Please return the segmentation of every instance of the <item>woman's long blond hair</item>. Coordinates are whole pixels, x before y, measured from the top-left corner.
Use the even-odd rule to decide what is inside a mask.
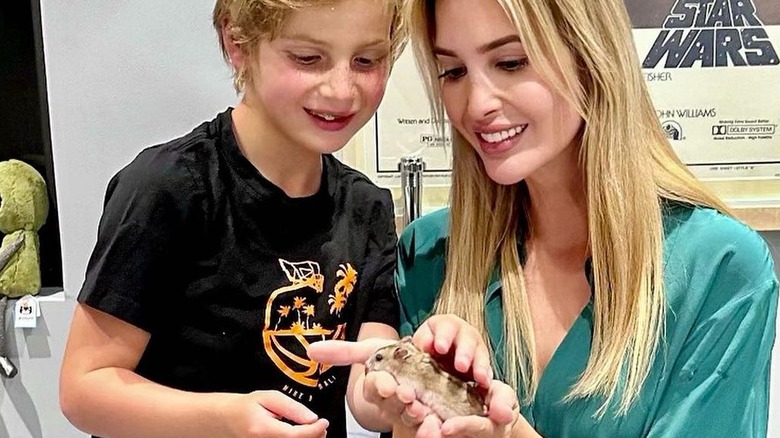
[[[501,5],[520,36],[533,68],[576,108],[584,120],[581,138],[580,163],[584,172],[590,249],[594,284],[594,324],[590,357],[585,371],[569,392],[567,400],[596,396],[605,400],[596,415],[601,416],[616,402],[618,416],[626,413],[638,396],[663,338],[666,303],[664,292],[662,256],[663,236],[661,208],[664,199],[711,207],[727,212],[725,205],[698,182],[674,153],[659,123],[641,73],[623,0],[495,0]],[[517,243],[528,237],[531,226],[528,213],[531,201],[524,183],[505,187],[490,180],[473,148],[457,132],[453,132],[453,160],[450,232],[445,280],[436,305],[436,313],[456,313],[486,334],[483,307],[473,304],[483,302],[486,285],[497,264],[500,268],[504,314],[505,377],[511,385],[521,387],[527,403],[534,399],[539,380],[534,335]],[[435,0],[411,0],[409,21],[415,55],[425,81],[437,125],[444,127],[444,112],[440,97],[439,69],[432,54],[435,34]],[[573,57],[578,71],[565,68],[567,57]]]

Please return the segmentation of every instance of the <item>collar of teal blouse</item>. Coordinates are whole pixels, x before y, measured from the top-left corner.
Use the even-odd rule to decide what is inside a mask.
[[[485,317],[489,340],[494,353],[497,378],[505,380],[504,354],[503,327],[503,310],[501,298],[501,289],[500,267],[496,266],[493,270],[486,290],[484,303]],[[591,290],[591,304],[593,300],[593,281],[592,258],[587,258],[584,266],[585,274]],[[518,243],[518,249],[521,260],[521,265],[525,260],[525,252],[523,246]]]
[[[493,269],[485,294],[485,299],[486,311],[487,309],[487,304],[496,298],[500,298],[501,286],[500,269],[498,265]],[[592,260],[589,256],[585,261],[584,270],[588,283],[592,292],[594,284],[592,265]],[[525,260],[525,253],[520,247],[521,264],[523,264]]]
[[[486,289],[484,301],[485,319],[488,332],[488,338],[494,353],[496,378],[505,381],[503,329],[503,309],[501,299],[501,289],[500,268],[497,264],[492,273]],[[689,205],[668,200],[664,200],[662,204],[664,234],[668,234],[670,228],[681,221],[677,219],[681,214],[690,214],[691,209]],[[590,304],[584,308],[581,317],[591,321],[593,320],[594,282],[592,260],[589,256],[585,262],[584,269],[591,292]],[[525,249],[520,237],[518,235],[518,248],[521,264],[525,262]],[[521,404],[521,411],[525,418],[532,422],[533,416],[530,407]],[[525,398],[521,387],[517,392],[521,400]]]
[[[500,274],[500,269],[497,264],[491,275],[485,295],[485,305],[497,296],[500,296],[501,287]],[[675,201],[665,200],[662,204],[662,210],[664,213],[664,217],[669,217],[675,212],[680,209],[687,209],[686,204],[682,204]],[[592,258],[588,256],[584,268],[586,276],[592,292],[594,285],[592,263]],[[522,236],[518,233],[517,240],[518,253],[521,265],[525,263],[526,254],[524,244],[522,240]],[[664,233],[667,233],[671,222],[674,221],[664,220]]]

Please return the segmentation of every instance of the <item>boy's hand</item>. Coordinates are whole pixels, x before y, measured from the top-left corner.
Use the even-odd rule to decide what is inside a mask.
[[[256,391],[249,394],[225,394],[225,398],[221,401],[218,411],[224,426],[226,436],[240,438],[288,437],[293,438],[325,438],[328,425],[327,420],[318,418],[316,414],[298,402],[277,391]],[[290,420],[294,425],[283,422],[282,419]]]
[[[391,374],[384,371],[374,371],[366,374],[363,386],[363,396],[366,401],[376,405],[385,421],[392,424],[402,423],[412,427],[419,425],[430,410],[416,400],[415,391],[410,387],[399,384]],[[396,342],[398,340],[371,338],[355,342],[332,340],[316,342],[310,345],[307,351],[309,358],[318,362],[339,366],[357,364],[364,364],[378,349]]]

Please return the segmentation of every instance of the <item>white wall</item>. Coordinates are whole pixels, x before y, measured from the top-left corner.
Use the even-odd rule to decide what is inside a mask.
[[[57,380],[67,329],[88,258],[94,243],[106,185],[111,175],[128,162],[144,147],[182,135],[235,102],[229,71],[222,61],[216,38],[210,27],[210,15],[214,0],[139,0],[131,1],[41,0],[41,7],[53,149],[62,241],[66,302],[43,303],[43,317],[38,329],[11,333],[12,354],[21,371],[15,379],[3,382],[4,388],[0,388],[0,437],[68,438],[86,436],[73,429],[59,411],[57,396]]]
[[[11,332],[11,353],[21,372],[14,380],[4,380],[0,393],[0,438],[68,438],[85,436],[72,428],[59,411],[57,400],[57,376],[75,296],[83,280],[84,270],[94,242],[105,188],[109,178],[143,147],[179,136],[236,101],[227,69],[222,62],[210,24],[210,11],[214,0],[136,0],[132,2],[69,0],[41,0],[53,149],[62,240],[66,302],[45,303],[39,329]],[[774,361],[773,412],[780,412],[780,356],[776,348]],[[773,419],[771,436],[780,437],[780,418],[778,413]],[[779,232],[765,235],[780,250]],[[774,256],[780,266],[780,253]]]
[[[119,168],[127,163],[144,147],[182,135],[236,101],[227,68],[222,61],[215,36],[210,27],[210,12],[214,0],[202,0],[110,2],[43,0],[42,4],[43,26],[53,148],[64,253],[64,281],[67,292],[76,294],[93,243],[107,181]]]

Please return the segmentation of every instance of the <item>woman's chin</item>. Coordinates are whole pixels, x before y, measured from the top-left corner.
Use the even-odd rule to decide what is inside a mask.
[[[513,169],[512,166],[505,166],[486,166],[485,169],[488,177],[497,184],[506,186],[515,185],[524,179],[528,175],[516,168]]]

